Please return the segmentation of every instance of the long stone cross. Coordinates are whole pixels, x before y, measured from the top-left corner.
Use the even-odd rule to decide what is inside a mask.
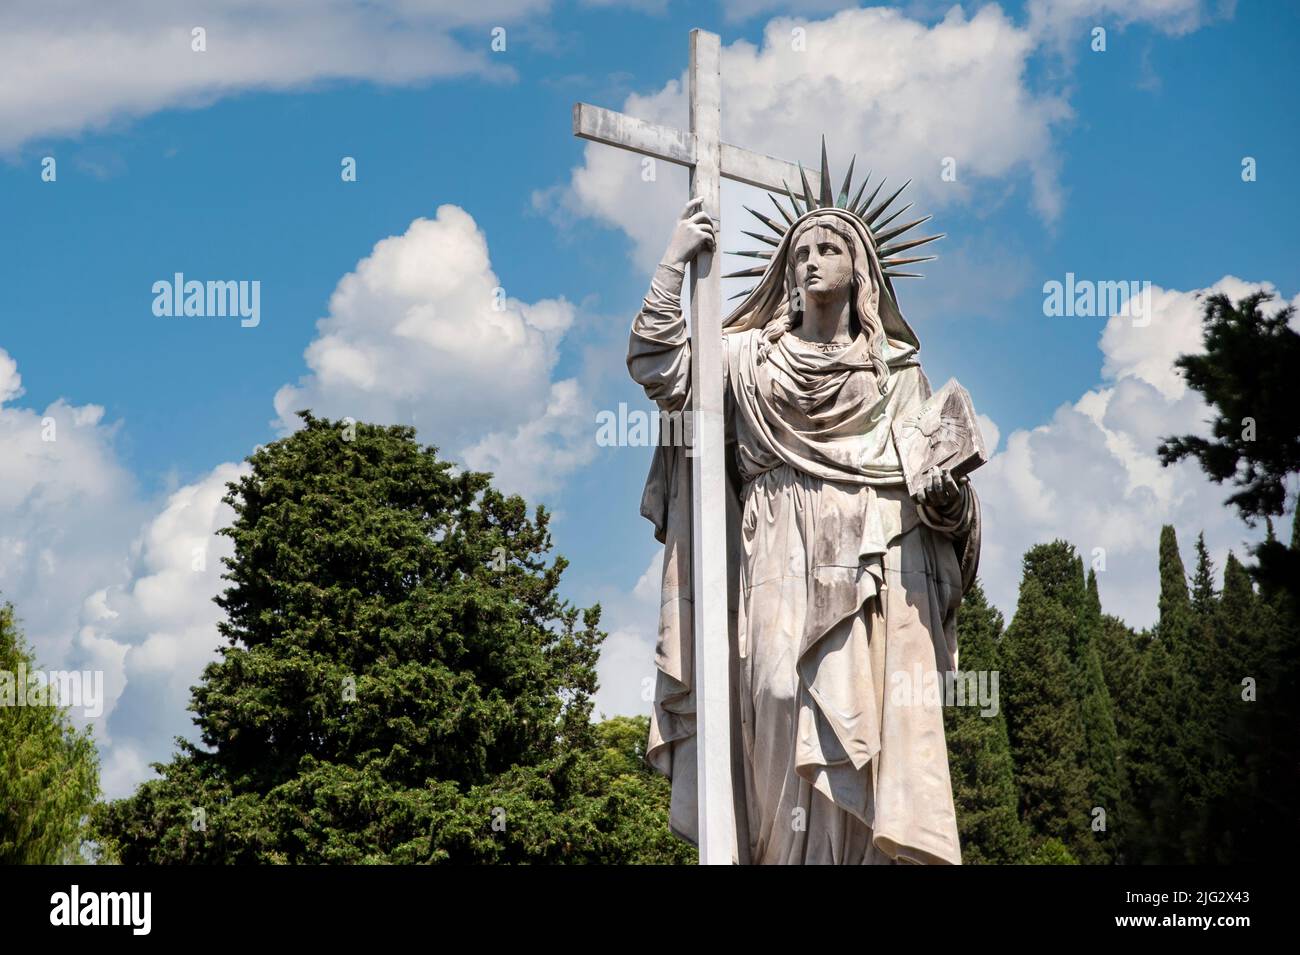
[[[731,864],[737,857],[731,769],[730,708],[725,481],[720,268],[706,249],[693,260],[690,277],[692,368],[691,372],[693,620],[697,717],[699,847],[701,864]],[[720,37],[696,28],[690,32],[689,89],[689,131],[656,124],[584,103],[574,104],[573,131],[576,136],[688,167],[690,198],[703,197],[703,209],[715,220],[715,235],[721,238],[720,185],[723,177],[779,193],[790,183],[802,183],[799,166],[721,141]],[[815,194],[821,192],[820,174],[802,170]]]

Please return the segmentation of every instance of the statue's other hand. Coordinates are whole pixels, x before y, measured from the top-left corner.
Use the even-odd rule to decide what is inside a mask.
[[[665,264],[681,266],[693,260],[703,248],[714,251],[716,244],[713,219],[701,209],[704,197],[698,197],[687,202],[682,211],[662,260]]]
[[[920,488],[912,497],[915,502],[940,511],[950,511],[960,500],[963,494],[958,481],[965,484],[966,478],[955,479],[949,470],[941,467],[932,467],[926,472]]]

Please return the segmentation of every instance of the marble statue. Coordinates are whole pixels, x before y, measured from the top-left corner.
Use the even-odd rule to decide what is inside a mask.
[[[895,228],[886,210],[898,193],[873,206],[876,195],[848,200],[851,171],[837,200],[832,198],[824,148],[819,194],[787,192],[779,221],[754,213],[774,234],[762,235],[764,264],[740,273],[759,280],[722,323],[727,491],[727,556],[732,772],[738,862],[790,864],[961,863],[941,707],[930,694],[903,692],[918,674],[942,674],[957,667],[956,612],[976,573],[980,536],[979,504],[968,476],[936,466],[914,476],[910,495],[893,428],[932,394],[919,360],[919,340],[899,309],[893,285],[901,266],[922,258],[899,258],[928,239],[892,241],[924,219]],[[657,446],[640,507],[664,547],[655,690],[647,762],[672,779],[671,827],[682,838],[697,839],[695,651],[692,616],[690,447]],[[692,347],[681,305],[684,270],[697,256],[714,253],[715,223],[696,199],[685,206],[631,329],[627,362],[632,377],[664,413],[682,413],[690,407]]]

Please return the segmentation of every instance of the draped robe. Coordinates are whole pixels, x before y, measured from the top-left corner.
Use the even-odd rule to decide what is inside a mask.
[[[787,332],[768,347],[759,328],[724,335],[728,465],[729,640],[732,668],[733,780],[740,863],[960,863],[960,853],[940,702],[915,684],[956,667],[955,610],[973,578],[979,547],[978,501],[968,483],[954,507],[942,514],[908,498],[889,423],[931,394],[913,350],[896,343],[887,394],[882,396],[862,340],[824,350]],[[694,657],[691,608],[690,467],[685,447],[657,446],[641,507],[665,547],[654,700],[646,761],[673,781],[669,824],[677,835],[697,842]],[[681,270],[661,264],[631,331],[628,359],[629,372],[664,412],[680,412],[689,406],[690,348],[680,304]]]

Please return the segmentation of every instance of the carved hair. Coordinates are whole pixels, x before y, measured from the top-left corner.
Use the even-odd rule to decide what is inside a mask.
[[[786,274],[787,299],[764,328],[763,337],[769,346],[790,330],[803,322],[802,296],[794,294],[798,288],[795,276],[796,261],[794,251],[801,236],[811,228],[822,227],[841,237],[850,253],[853,265],[851,321],[857,322],[857,333],[866,337],[868,356],[876,376],[878,386],[882,394],[887,393],[890,370],[884,357],[885,337],[877,303],[880,291],[876,286],[871,269],[870,252],[863,247],[862,240],[837,217],[817,215],[807,219],[790,238]]]

